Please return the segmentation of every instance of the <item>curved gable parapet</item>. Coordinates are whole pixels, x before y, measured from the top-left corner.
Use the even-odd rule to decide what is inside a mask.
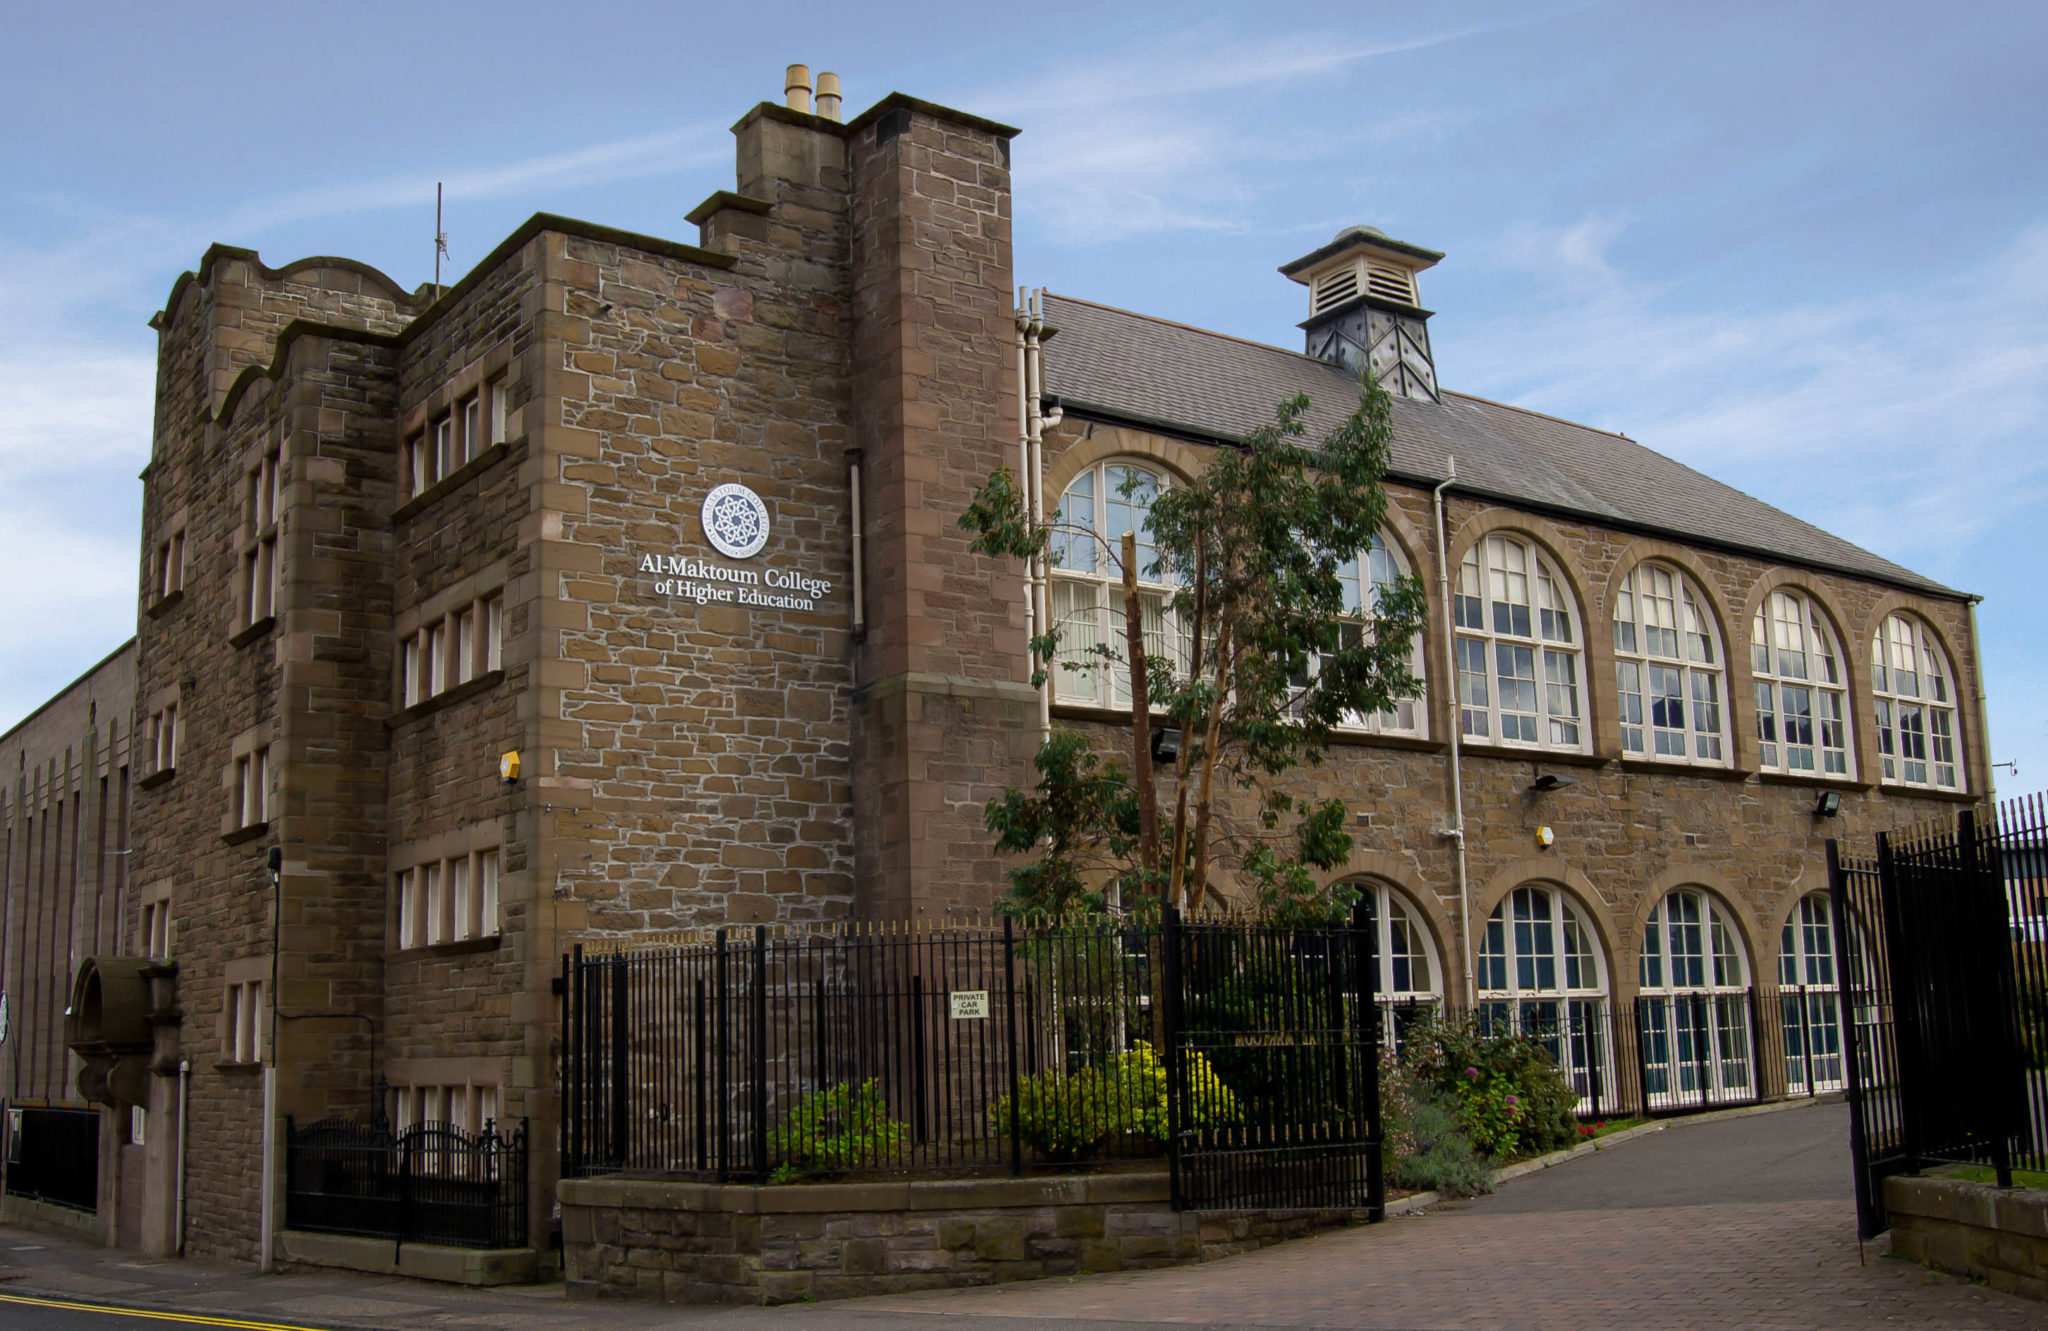
[[[217,243],[207,249],[196,272],[188,270],[176,278],[162,310],[149,321],[151,327],[166,332],[180,320],[187,295],[213,286],[216,266],[223,261],[247,262],[261,281],[277,284],[308,273],[348,275],[359,293],[388,299],[396,308],[398,327],[412,319],[430,303],[431,288],[424,287],[418,292],[408,291],[381,270],[357,260],[327,255],[308,256],[274,269],[264,264],[257,250]]]
[[[270,362],[266,365],[249,365],[241,371],[223,396],[217,409],[205,420],[225,426],[231,424],[235,413],[246,396],[259,385],[280,380],[298,341],[307,337],[356,342],[371,345],[391,347],[397,344],[396,336],[368,332],[358,329],[295,319],[279,333]]]

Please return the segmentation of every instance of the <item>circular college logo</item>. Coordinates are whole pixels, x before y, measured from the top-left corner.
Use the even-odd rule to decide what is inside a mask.
[[[766,505],[756,493],[743,484],[725,483],[716,487],[706,496],[701,509],[701,521],[706,536],[713,548],[729,558],[744,559],[757,554],[765,545],[769,532],[769,515]]]

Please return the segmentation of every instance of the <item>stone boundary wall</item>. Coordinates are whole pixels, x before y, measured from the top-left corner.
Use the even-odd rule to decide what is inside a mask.
[[[1915,1177],[1894,1177],[1884,1180],[1884,1199],[1892,1221],[1892,1256],[1984,1280],[1995,1289],[2039,1300],[2048,1300],[2048,1191],[2024,1188],[2000,1189],[1993,1185],[1962,1180]]]
[[[560,1186],[566,1283],[571,1296],[632,1297],[670,1301],[769,1304],[997,1283],[1065,1274],[1148,1268],[1211,1260],[1365,1219],[1363,1211],[1174,1212],[1169,1205],[1168,1176],[1163,1171],[1093,1176],[777,1186],[724,1185],[606,1178],[563,1181]]]

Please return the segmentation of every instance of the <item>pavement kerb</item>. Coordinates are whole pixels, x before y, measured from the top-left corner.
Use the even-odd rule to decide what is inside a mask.
[[[1493,1172],[1491,1182],[1495,1186],[1613,1147],[1638,1137],[1675,1128],[1798,1109],[1840,1101],[1840,1092],[1811,1098],[1777,1101],[1679,1116],[1645,1123],[1569,1148],[1509,1164]],[[1446,1201],[1439,1193],[1433,1191],[1414,1194],[1388,1203],[1384,1212],[1389,1217],[1411,1214]]]

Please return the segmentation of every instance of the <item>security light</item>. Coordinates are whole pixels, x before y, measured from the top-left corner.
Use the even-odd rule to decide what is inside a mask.
[[[1815,818],[1832,818],[1839,815],[1841,804],[1841,795],[1839,791],[1827,790],[1819,794],[1812,813]]]
[[[1537,792],[1545,792],[1575,785],[1575,781],[1572,777],[1546,773],[1538,776],[1527,789]]]
[[[1177,728],[1157,728],[1152,730],[1150,740],[1150,755],[1155,763],[1166,764],[1177,763],[1181,750],[1183,732]]]

